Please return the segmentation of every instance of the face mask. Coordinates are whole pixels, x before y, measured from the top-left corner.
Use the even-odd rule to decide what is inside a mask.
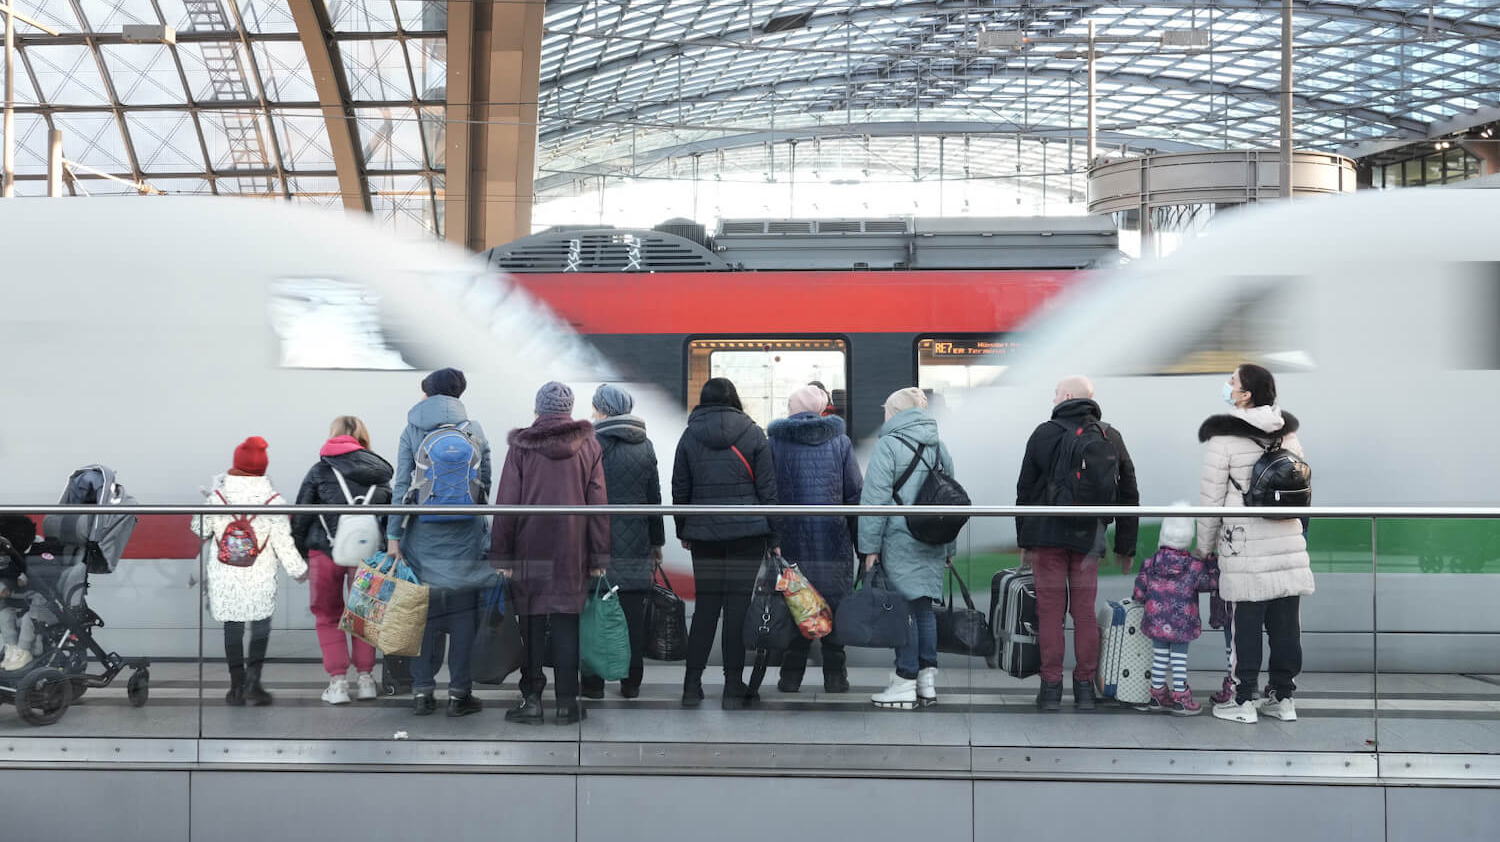
[[[1222,387],[1222,397],[1225,403],[1235,407],[1236,403],[1234,397],[1234,390],[1232,386],[1229,382],[1225,381]]]

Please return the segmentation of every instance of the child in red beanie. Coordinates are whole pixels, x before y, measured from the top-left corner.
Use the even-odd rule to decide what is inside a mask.
[[[233,468],[215,478],[206,502],[234,508],[231,514],[193,517],[192,528],[208,545],[207,580],[210,608],[215,620],[224,623],[226,657],[232,682],[225,703],[235,706],[271,704],[273,698],[261,685],[261,675],[269,640],[270,621],[275,609],[278,565],[298,582],[306,581],[308,566],[296,549],[287,515],[254,515],[247,508],[284,502],[265,476],[268,465],[266,440],[251,436],[234,449]],[[246,624],[250,626],[248,665],[243,641]]]

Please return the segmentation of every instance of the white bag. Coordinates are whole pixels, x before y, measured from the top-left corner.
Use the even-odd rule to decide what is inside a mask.
[[[326,519],[320,517],[325,533],[330,536],[331,556],[335,564],[344,567],[356,567],[380,551],[382,535],[378,520],[374,515],[343,514],[339,519],[339,527],[336,534],[330,531]],[[379,486],[372,485],[364,496],[353,497],[342,473],[330,465],[346,501],[351,505],[369,504]]]

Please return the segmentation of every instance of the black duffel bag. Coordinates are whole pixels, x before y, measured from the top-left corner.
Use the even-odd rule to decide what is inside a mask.
[[[781,565],[786,564],[777,556],[768,556],[762,563],[752,592],[750,604],[742,627],[743,645],[747,650],[784,651],[801,635],[782,594],[775,589]]]
[[[887,583],[883,568],[878,562],[867,576],[864,564],[860,564],[855,590],[840,600],[834,619],[834,631],[837,641],[846,646],[892,649],[907,643],[912,618],[909,603]]]
[[[664,570],[657,566],[653,575],[653,581],[645,606],[646,638],[644,644],[644,656],[653,660],[671,662],[685,660],[687,656],[688,636],[684,602],[673,590]],[[661,583],[655,582],[655,573],[660,573]]]
[[[937,647],[939,652],[976,657],[990,657],[996,652],[996,644],[993,632],[985,615],[977,610],[966,585],[950,561],[947,565],[948,579],[944,602],[940,610],[936,612],[937,628]],[[958,608],[953,605],[952,586],[956,581],[965,606]]]

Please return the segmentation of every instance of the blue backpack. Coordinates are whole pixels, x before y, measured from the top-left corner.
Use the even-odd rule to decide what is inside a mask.
[[[417,449],[411,489],[407,501],[422,505],[471,505],[484,502],[484,492],[480,482],[480,466],[484,448],[468,429],[469,421],[461,424],[443,424],[427,434]],[[467,520],[473,515],[421,515],[420,522],[449,522]]]

